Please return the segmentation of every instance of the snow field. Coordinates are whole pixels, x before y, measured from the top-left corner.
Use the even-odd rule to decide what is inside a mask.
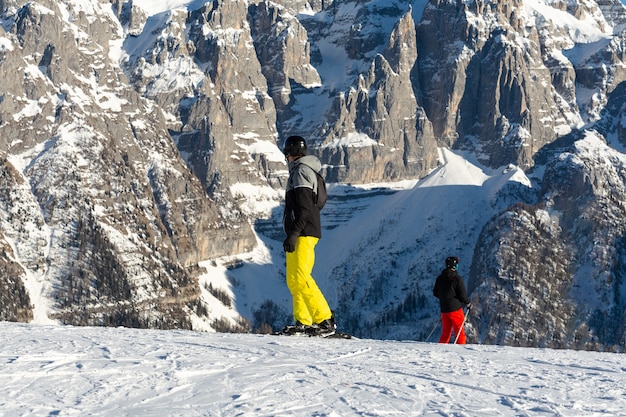
[[[412,416],[625,416],[626,359],[621,354],[471,345],[443,345],[415,342],[302,338],[268,335],[203,333],[184,331],[162,331],[116,328],[84,328],[0,323],[0,388],[4,394],[0,400],[0,414],[6,417],[27,416]]]

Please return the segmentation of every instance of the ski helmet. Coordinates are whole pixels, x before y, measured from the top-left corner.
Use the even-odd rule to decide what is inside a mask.
[[[456,269],[458,264],[460,261],[461,260],[457,257],[447,257],[445,261],[446,268],[455,269]]]
[[[307,153],[307,146],[305,140],[300,136],[289,136],[285,142],[283,152],[286,157],[291,156],[305,156]]]

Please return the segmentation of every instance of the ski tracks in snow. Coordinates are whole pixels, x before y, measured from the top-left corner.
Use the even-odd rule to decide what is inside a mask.
[[[620,415],[626,407],[626,360],[623,355],[470,345],[464,346],[392,341],[327,339],[126,329],[35,326],[0,323],[0,414],[4,417],[39,416],[237,416],[241,417],[290,416],[340,417],[351,416],[581,416]]]

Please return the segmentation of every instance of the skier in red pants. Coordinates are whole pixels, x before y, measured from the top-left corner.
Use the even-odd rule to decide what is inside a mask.
[[[465,318],[463,310],[463,305],[467,306],[468,310],[472,307],[467,295],[466,288],[462,278],[458,273],[457,269],[459,258],[455,257],[448,257],[445,261],[446,267],[437,278],[433,290],[433,295],[439,299],[441,313],[442,327],[442,332],[438,343],[449,343],[453,331],[457,338],[457,344],[466,344],[466,335],[463,326]]]

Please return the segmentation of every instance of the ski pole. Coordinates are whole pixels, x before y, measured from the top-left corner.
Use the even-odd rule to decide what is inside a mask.
[[[430,338],[434,332],[438,327],[440,323],[440,320],[438,320],[435,324],[435,325],[430,333],[427,338],[426,341],[427,343],[430,339]]]
[[[467,319],[467,317],[469,313],[469,308],[467,312],[464,316],[464,319],[459,329],[455,338],[454,344],[457,344],[460,334],[463,330],[464,325]]]

